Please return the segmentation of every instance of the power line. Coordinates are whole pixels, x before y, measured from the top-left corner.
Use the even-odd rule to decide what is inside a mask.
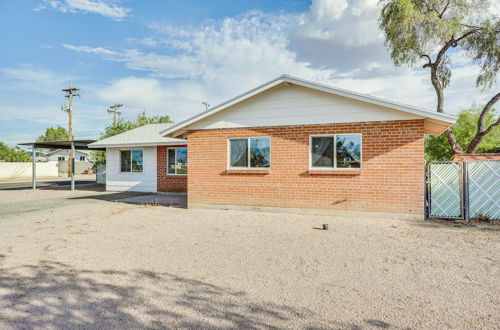
[[[109,113],[113,113],[113,123],[116,123],[116,119],[117,113],[121,118],[122,112],[118,111],[119,108],[123,106],[123,104],[115,104],[111,106],[110,106],[108,110],[106,111]]]
[[[205,111],[207,111],[210,106],[210,105],[207,101],[203,101],[202,103],[205,107]]]
[[[68,122],[69,130],[69,140],[73,140],[72,121],[72,111],[73,97],[76,96],[80,96],[80,94],[78,94],[79,89],[72,87],[72,83],[70,81],[69,86],[69,88],[61,90],[67,94],[64,96],[68,98],[68,106],[62,105],[64,106],[61,106],[62,111],[64,111],[68,113],[68,118],[69,118]],[[68,177],[73,177],[72,164],[73,153],[71,149],[69,152],[68,163]]]

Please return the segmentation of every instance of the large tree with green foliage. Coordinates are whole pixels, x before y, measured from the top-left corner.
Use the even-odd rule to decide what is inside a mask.
[[[445,99],[444,90],[448,85],[451,77],[452,69],[452,59],[460,50],[472,61],[480,66],[480,71],[476,79],[476,86],[485,90],[490,88],[495,81],[500,67],[500,20],[497,13],[492,12],[491,2],[487,0],[381,0],[383,6],[379,19],[380,26],[385,36],[386,45],[391,51],[392,60],[397,66],[406,65],[414,66],[421,63],[425,69],[430,69],[430,81],[435,90],[437,98],[437,112],[443,113]],[[467,145],[460,144],[452,129],[446,130],[445,135],[453,153],[475,153],[484,137],[495,129],[500,123],[500,118],[491,123],[487,123],[491,109],[500,98],[498,91],[482,108],[477,119],[474,135]]]
[[[481,112],[481,108],[472,106],[472,108],[463,110],[459,112],[457,122],[451,129],[453,134],[456,138],[458,144],[465,149],[470,143],[476,134],[477,122]],[[427,162],[436,161],[447,161],[454,155],[445,135],[442,134],[438,136],[427,136],[425,139],[425,158]],[[496,152],[500,152],[500,130],[496,129],[482,139],[476,151],[480,153]],[[492,125],[497,119],[496,113],[492,110],[485,118],[486,125]]]
[[[130,130],[147,124],[166,123],[173,123],[168,115],[154,116],[148,117],[144,111],[138,115],[135,120],[130,121],[130,120],[125,121],[121,119],[104,128],[104,132],[101,134],[100,139],[104,139]],[[90,160],[95,164],[105,164],[105,152],[101,151],[93,151],[91,153]]]
[[[10,147],[4,143],[0,141],[0,162],[27,162],[31,161],[31,157],[23,150],[17,147]]]
[[[44,134],[39,136],[37,139],[37,142],[60,141],[70,140],[69,139],[69,134],[67,130],[63,127],[59,126],[55,127],[50,127],[46,129]]]

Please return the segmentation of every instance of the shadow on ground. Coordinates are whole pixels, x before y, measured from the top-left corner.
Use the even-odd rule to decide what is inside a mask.
[[[432,219],[428,219],[424,221],[410,221],[409,223],[415,226],[427,228],[432,229],[439,229],[437,228],[456,230],[467,230],[490,231],[500,231],[500,226],[495,223],[479,222],[471,220],[470,222],[459,221],[455,220]]]
[[[113,193],[93,194],[84,196],[70,197],[71,200],[93,200],[110,201],[138,205],[164,206],[186,208],[187,206],[187,195],[180,193],[151,193],[129,192],[117,192]]]
[[[0,268],[0,327],[7,327],[27,329],[38,328],[93,328],[134,328],[139,329],[184,328],[269,328],[300,327],[306,329],[326,328],[361,329],[362,327],[351,324],[324,322],[317,319],[312,311],[273,303],[262,304],[251,301],[244,292],[222,287],[199,281],[177,276],[172,274],[137,270],[128,272],[81,270],[62,263],[45,261],[35,265],[26,265],[18,267]],[[365,325],[370,327],[389,328],[389,324],[376,320],[365,320]]]

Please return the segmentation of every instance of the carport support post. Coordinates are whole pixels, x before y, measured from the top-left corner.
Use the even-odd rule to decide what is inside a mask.
[[[35,144],[33,144],[32,149],[32,189],[35,190],[36,190],[36,153]]]
[[[75,152],[75,148],[74,143],[75,142],[71,141],[72,160],[71,164],[72,168],[71,174],[71,190],[74,191],[75,189]]]

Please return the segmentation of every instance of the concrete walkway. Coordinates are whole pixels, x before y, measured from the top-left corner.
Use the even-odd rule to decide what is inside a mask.
[[[160,205],[172,206],[186,208],[187,206],[187,195],[180,193],[168,193],[164,194],[150,194],[130,197],[116,200],[116,202],[129,203],[134,204],[147,205],[151,205],[155,206]]]

